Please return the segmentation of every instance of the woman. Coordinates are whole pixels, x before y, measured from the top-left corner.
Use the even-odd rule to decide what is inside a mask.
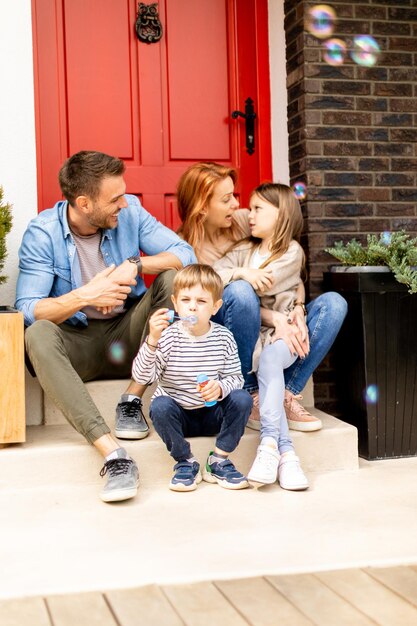
[[[199,262],[210,264],[223,257],[234,243],[250,235],[247,209],[240,209],[233,192],[238,175],[234,169],[210,162],[194,164],[184,172],[178,183],[177,194],[179,214],[183,223],[179,233],[193,246]],[[284,339],[291,351],[299,356],[292,366],[285,370],[286,391],[284,403],[289,426],[292,430],[315,431],[322,427],[321,420],[310,414],[299,404],[300,394],[312,374],[329,350],[343,322],[347,309],[346,301],[338,294],[330,292],[323,294],[308,304],[304,304],[304,288],[302,284],[297,293],[292,313],[288,316],[276,311],[262,309],[262,324],[275,329],[274,337]],[[247,268],[246,273],[240,272],[239,280],[234,280],[225,288],[222,307],[213,319],[231,330],[237,343],[245,381],[244,388],[256,396],[257,384],[255,375],[251,373],[253,351],[260,332],[261,318],[259,299],[255,292],[269,289],[271,280],[267,269],[254,271]],[[248,425],[259,430],[259,416],[254,413]]]

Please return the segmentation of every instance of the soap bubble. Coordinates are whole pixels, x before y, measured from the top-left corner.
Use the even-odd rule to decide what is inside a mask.
[[[364,393],[364,398],[366,403],[369,404],[375,404],[377,403],[379,394],[377,385],[373,384],[367,387]]]
[[[388,245],[391,243],[392,233],[388,231],[386,231],[382,233],[381,238],[383,244]]]
[[[330,65],[335,66],[341,65],[344,62],[346,54],[346,43],[340,39],[335,38],[327,40],[324,44],[325,51],[323,56],[325,61]]]
[[[351,51],[351,59],[359,65],[367,67],[371,67],[376,64],[380,52],[380,48],[376,40],[372,36],[366,35],[362,35],[354,38],[353,43],[353,48]]]
[[[124,362],[126,357],[126,351],[125,347],[123,343],[119,341],[114,341],[111,345],[109,349],[109,359],[112,363],[116,364],[120,364]]]
[[[305,24],[306,29],[313,35],[321,39],[327,38],[332,35],[335,26],[336,14],[333,8],[327,5],[317,5],[311,8],[310,8],[307,14]]]
[[[307,194],[307,190],[306,185],[301,181],[297,181],[293,186],[293,190],[295,197],[299,200],[303,200],[306,198]]]

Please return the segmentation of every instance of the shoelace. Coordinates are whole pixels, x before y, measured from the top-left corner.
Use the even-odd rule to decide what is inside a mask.
[[[122,403],[120,408],[121,410],[121,415],[122,419],[135,419],[140,421],[143,416],[141,411],[142,403],[139,398],[136,398],[130,402],[126,402]]]
[[[105,476],[107,472],[112,476],[124,474],[128,472],[129,468],[132,463],[131,459],[116,458],[106,462],[100,472],[100,476],[103,477]]]
[[[300,404],[299,403],[303,398],[303,396],[299,394],[299,395],[292,396],[289,400],[286,400],[286,403],[289,408],[295,413],[300,416],[305,416],[312,417],[310,413]]]

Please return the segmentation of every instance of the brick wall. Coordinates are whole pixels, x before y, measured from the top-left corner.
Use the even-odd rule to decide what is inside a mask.
[[[302,180],[307,184],[308,196],[302,205],[305,217],[304,245],[308,256],[309,281],[307,287],[312,298],[322,292],[322,273],[333,261],[323,250],[338,240],[365,239],[368,233],[402,229],[417,233],[417,0],[335,0],[329,3],[337,13],[336,27],[332,37],[342,38],[351,47],[354,35],[371,34],[380,45],[381,53],[376,65],[369,67],[359,66],[348,57],[342,65],[335,67],[323,61],[323,42],[304,30],[304,15],[314,3],[303,0],[285,0],[285,21],[287,50],[288,119],[291,181]],[[336,415],[338,410],[334,389],[331,354],[315,373],[315,391],[316,405]]]

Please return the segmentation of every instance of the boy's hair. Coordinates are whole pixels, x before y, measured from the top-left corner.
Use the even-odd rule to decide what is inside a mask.
[[[203,289],[211,294],[214,302],[215,302],[222,298],[223,290],[223,284],[219,275],[211,266],[203,264],[191,264],[182,269],[176,274],[173,285],[173,294],[176,298],[181,289],[191,288],[199,284]]]
[[[80,151],[66,160],[59,171],[59,182],[61,190],[64,196],[73,207],[77,196],[83,195],[87,196],[94,200],[99,196],[101,184],[104,178],[123,175],[125,168],[125,164],[121,159],[96,151]]]

